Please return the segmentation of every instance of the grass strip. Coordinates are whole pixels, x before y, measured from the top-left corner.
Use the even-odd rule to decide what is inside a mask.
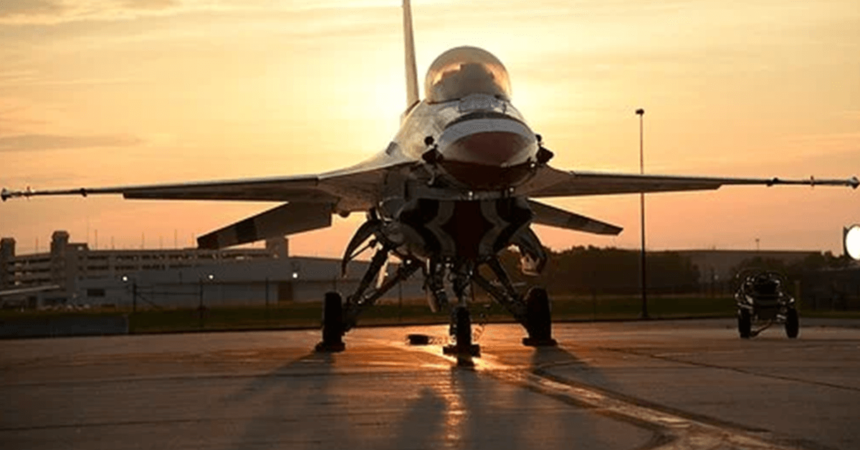
[[[82,311],[0,311],[0,324],[17,320],[48,319],[55,317],[82,317],[123,315],[128,317],[130,334],[165,333],[227,330],[310,329],[319,327],[321,319],[321,302],[290,302],[272,305],[268,307],[256,306],[212,307],[201,311],[196,309],[149,309],[135,311],[116,309],[94,309]],[[640,318],[642,305],[640,297],[592,297],[556,296],[552,303],[554,321],[587,321],[632,320]],[[718,317],[734,317],[736,304],[729,297],[655,296],[648,299],[649,317],[656,319],[668,319]],[[431,313],[424,300],[409,300],[402,303],[386,302],[367,309],[360,318],[359,326],[411,324],[445,324],[449,321],[446,313]],[[473,323],[509,323],[515,320],[498,304],[480,300],[469,305],[473,315]],[[859,311],[802,311],[801,317],[860,318]]]

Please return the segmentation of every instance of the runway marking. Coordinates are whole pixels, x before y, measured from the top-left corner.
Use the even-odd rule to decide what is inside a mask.
[[[462,367],[463,370],[472,370],[504,382],[512,383],[607,416],[632,423],[655,432],[654,442],[646,448],[657,450],[733,449],[756,450],[795,450],[802,447],[771,442],[728,426],[720,426],[689,418],[620,398],[583,384],[559,379],[552,379],[538,368],[523,366],[513,366],[502,363],[492,355],[484,353],[481,358],[474,358],[472,367]],[[391,346],[426,353],[447,360],[456,365],[457,357],[443,354],[438,346],[410,346],[400,343],[386,342]]]

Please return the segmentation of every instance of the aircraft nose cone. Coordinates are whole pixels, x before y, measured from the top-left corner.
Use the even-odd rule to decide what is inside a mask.
[[[499,167],[508,167],[525,163],[536,150],[536,141],[533,133],[523,124],[515,120],[504,118],[476,118],[457,123],[446,128],[440,139],[440,149],[445,160]]]
[[[515,133],[496,131],[472,133],[452,143],[452,152],[457,159],[493,166],[508,166],[515,162],[519,154],[528,144],[527,139]]]
[[[533,158],[538,148],[535,136],[525,124],[516,120],[498,115],[502,117],[480,117],[457,121],[447,127],[439,138],[439,149],[442,155],[441,166],[446,173],[460,184],[476,189],[485,190],[503,189],[517,185],[525,179],[529,172],[529,160]]]

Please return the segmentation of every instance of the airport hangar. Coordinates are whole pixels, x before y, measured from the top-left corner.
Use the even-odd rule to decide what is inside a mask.
[[[367,262],[355,261],[350,263],[345,277],[341,277],[340,259],[290,256],[287,238],[267,240],[265,249],[250,248],[220,250],[178,249],[103,250],[89,248],[88,244],[71,242],[67,231],[55,231],[52,236],[50,251],[25,255],[16,255],[14,238],[2,238],[0,245],[0,304],[36,308],[60,305],[76,305],[130,307],[165,307],[169,308],[256,305],[296,301],[321,301],[326,291],[349,292],[355,288],[366,270]],[[424,299],[421,277],[414,277],[389,293],[380,301],[400,299]],[[392,274],[397,264],[391,264],[387,271]]]

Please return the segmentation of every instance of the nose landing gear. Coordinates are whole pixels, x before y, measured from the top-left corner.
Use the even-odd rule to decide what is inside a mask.
[[[467,361],[472,357],[480,357],[480,346],[477,344],[473,344],[470,311],[464,306],[458,306],[453,309],[452,314],[451,334],[454,339],[454,343],[450,345],[443,347],[443,354],[457,356],[459,361]]]
[[[474,265],[462,263],[456,264],[451,274],[453,287],[458,303],[451,311],[451,324],[449,332],[454,339],[454,344],[443,347],[443,353],[449,355],[456,355],[460,364],[470,362],[471,357],[480,357],[480,346],[472,343],[472,332],[470,312],[467,307],[467,290],[469,290],[474,271]]]

